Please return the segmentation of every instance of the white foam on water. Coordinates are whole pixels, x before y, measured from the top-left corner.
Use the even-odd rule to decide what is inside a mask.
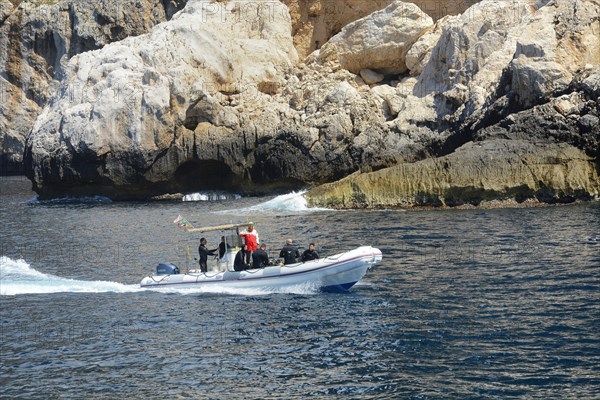
[[[193,193],[185,195],[182,199],[182,201],[187,202],[210,201],[235,200],[241,199],[241,195],[237,194],[233,194],[221,192],[196,192],[198,193]]]
[[[171,287],[159,288],[141,288],[138,284],[128,285],[116,282],[106,281],[88,281],[65,278],[43,273],[34,269],[23,259],[14,260],[3,255],[0,259],[0,295],[9,296],[28,294],[45,294],[69,292],[74,293],[124,293],[143,292],[176,293],[183,295],[206,294],[216,294],[250,296],[261,296],[275,293],[308,294],[316,293],[317,289],[312,285],[308,284],[276,289],[264,288],[227,288],[211,286],[192,288],[175,288]]]
[[[117,293],[136,292],[142,289],[137,285],[127,285],[115,282],[105,281],[87,281],[64,278],[40,272],[34,269],[24,259],[14,260],[3,255],[0,259],[0,295],[40,294],[66,292],[91,293],[116,292]]]
[[[307,191],[301,191],[299,192],[293,192],[283,195],[278,196],[268,201],[252,206],[240,209],[220,211],[223,213],[250,214],[261,213],[293,213],[304,212],[327,211],[332,211],[325,208],[309,208],[307,205],[307,201],[304,195]]]
[[[156,288],[148,288],[144,290],[162,293],[175,293],[183,295],[211,294],[218,295],[256,296],[263,296],[273,294],[295,294],[308,295],[318,293],[319,291],[318,287],[313,284],[303,284],[294,286],[278,288],[263,288],[259,287],[255,288],[242,288],[220,287],[209,285],[203,287],[191,288],[176,288],[172,287]]]

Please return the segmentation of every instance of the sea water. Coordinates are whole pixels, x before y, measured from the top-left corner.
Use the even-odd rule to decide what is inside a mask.
[[[220,398],[224,399],[327,398],[579,398],[600,398],[600,207],[598,203],[525,209],[420,211],[337,211],[308,209],[301,192],[265,198],[217,197],[192,193],[186,202],[112,202],[107,198],[64,199],[46,202],[37,201],[23,178],[0,178],[0,398],[58,398]],[[253,222],[272,254],[277,254],[287,237],[306,247],[312,241],[324,257],[365,244],[377,247],[383,251],[383,263],[371,270],[349,293],[329,294],[301,286],[288,291],[195,289],[141,290],[138,282],[164,260],[184,268],[195,268],[199,235],[185,232],[172,223],[179,214],[196,226]],[[218,233],[206,234],[210,248],[218,245]]]

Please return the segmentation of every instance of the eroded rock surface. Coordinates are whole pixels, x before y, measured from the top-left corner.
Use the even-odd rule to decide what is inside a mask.
[[[345,208],[387,208],[391,207],[479,205],[489,201],[506,200],[517,203],[532,199],[546,203],[569,202],[577,200],[589,200],[600,195],[600,181],[594,159],[575,147],[565,144],[536,144],[523,140],[494,139],[481,142],[471,142],[461,147],[451,154],[440,158],[432,158],[412,163],[403,163],[393,167],[372,173],[355,174],[337,182],[321,186],[308,192],[306,196],[310,205],[322,207]]]
[[[64,72],[69,59],[77,54],[100,48],[109,43],[147,32],[155,25],[168,19],[185,5],[186,0],[106,0],[94,2],[83,0],[65,0],[53,2],[22,1],[17,8],[5,0],[1,0],[0,8],[0,173],[22,172],[22,159],[25,139],[39,113],[57,89],[59,81],[65,78]]]
[[[66,67],[57,95],[36,121],[27,143],[26,158],[36,190],[43,196],[70,194],[104,194],[114,198],[141,198],[168,193],[205,189],[264,191],[332,182],[353,173],[391,174],[391,179],[410,179],[392,171],[395,166],[428,166],[451,160],[453,174],[479,180],[469,185],[452,174],[439,179],[458,189],[474,187],[486,199],[494,194],[562,201],[597,196],[597,187],[590,183],[597,172],[599,120],[600,32],[599,0],[511,1],[483,0],[460,15],[444,17],[435,22],[415,6],[398,1],[355,22],[302,62],[293,44],[293,19],[282,2],[255,2],[252,10],[240,3],[190,0],[183,11],[148,33],[73,57]],[[387,37],[392,26],[400,38],[393,48],[381,47],[377,57],[359,46],[346,46],[354,35],[373,38]],[[455,201],[431,184],[432,196],[442,203],[477,202],[454,194]],[[505,180],[505,189],[487,183],[500,181],[493,173],[472,174],[478,166],[516,177]],[[548,163],[557,167],[540,167],[529,177],[515,164],[540,165],[553,157],[562,161]],[[437,180],[438,167],[423,168],[423,183]],[[422,25],[397,22],[407,9]],[[497,154],[500,163],[486,161],[487,154]],[[317,194],[326,192],[310,192],[314,204],[321,204]],[[360,56],[349,62],[344,49]],[[413,191],[400,195],[400,199],[415,199]],[[528,183],[546,174],[537,187]],[[527,184],[527,189],[516,192],[512,189]],[[408,189],[399,181],[398,190]],[[561,173],[565,180],[551,177]],[[539,160],[530,154],[544,154]]]

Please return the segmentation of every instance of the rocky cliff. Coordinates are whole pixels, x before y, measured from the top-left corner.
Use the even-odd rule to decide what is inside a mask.
[[[345,207],[375,206],[476,204],[491,199],[519,199],[534,198],[545,202],[568,201],[579,198],[587,199],[598,197],[599,113],[600,42],[599,1],[547,1],[543,2],[484,2],[473,7],[460,17],[443,20],[428,34],[422,36],[408,53],[427,51],[414,59],[424,60],[404,83],[410,87],[405,98],[398,103],[398,91],[407,92],[402,83],[394,89],[386,88],[384,97],[393,116],[399,110],[394,122],[399,132],[428,139],[436,128],[441,136],[429,146],[429,151],[443,158],[407,163],[372,174],[354,175],[342,182],[313,190],[308,195],[314,205],[332,204],[335,198]],[[504,139],[511,139],[514,143],[527,142],[527,157],[523,153],[523,146],[507,146]],[[396,182],[390,187],[390,180],[382,179],[388,173]],[[565,153],[567,144],[573,146]],[[490,14],[499,16],[490,20]],[[457,176],[468,179],[462,182]]]
[[[41,110],[45,106],[63,78],[68,60],[76,54],[100,48],[109,43],[147,32],[155,25],[168,19],[185,4],[185,0],[106,0],[95,2],[84,0],[36,1],[21,1],[17,7],[6,0],[0,0],[0,173],[13,173],[22,171],[22,160],[25,138]]]
[[[459,15],[433,18],[415,4],[398,1],[346,25],[303,61],[295,49],[301,36],[293,37],[295,4],[267,1],[246,3],[190,0],[182,11],[150,31],[73,57],[64,67],[58,91],[36,121],[26,145],[25,159],[35,188],[43,197],[70,194],[103,194],[116,198],[144,198],[159,194],[213,188],[254,191],[328,183],[354,174],[342,183],[313,190],[308,194],[313,203],[346,207],[406,205],[412,203],[450,204],[475,203],[492,198],[537,198],[544,201],[566,201],[597,196],[600,36],[599,0],[510,1],[488,0],[475,4]],[[386,178],[396,182],[391,193]]]
[[[136,1],[128,0],[106,0],[90,2],[81,0],[44,1],[40,0],[14,1],[0,0],[0,44],[4,50],[0,59],[0,116],[0,174],[21,172],[24,141],[33,123],[56,89],[62,77],[61,73],[70,58],[79,53],[100,48],[109,43],[147,32],[156,24],[170,19],[174,13],[183,8],[187,0]],[[283,0],[290,8],[294,43],[302,59],[326,42],[346,25],[390,4],[392,0],[375,0],[366,2],[361,0]],[[415,2],[433,17],[460,13],[473,0],[457,2],[453,0],[419,0]],[[205,13],[221,13],[218,8],[208,9]],[[250,10],[252,4],[244,6]]]

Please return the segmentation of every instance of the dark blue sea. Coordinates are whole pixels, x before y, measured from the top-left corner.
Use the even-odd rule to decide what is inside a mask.
[[[96,198],[38,202],[24,178],[0,178],[0,398],[7,399],[358,399],[600,399],[600,203],[537,208],[411,211],[336,211],[307,209],[300,194],[262,198],[199,196],[194,202],[117,202]],[[164,260],[186,267],[194,267],[198,237],[178,229],[172,221],[180,214],[196,226],[253,221],[270,251],[277,253],[288,236],[305,245],[314,240],[321,255],[330,255],[365,244],[380,248],[385,258],[348,293],[322,293],[300,288],[285,292],[262,291],[141,290],[138,282]],[[207,236],[214,247],[219,238]]]

